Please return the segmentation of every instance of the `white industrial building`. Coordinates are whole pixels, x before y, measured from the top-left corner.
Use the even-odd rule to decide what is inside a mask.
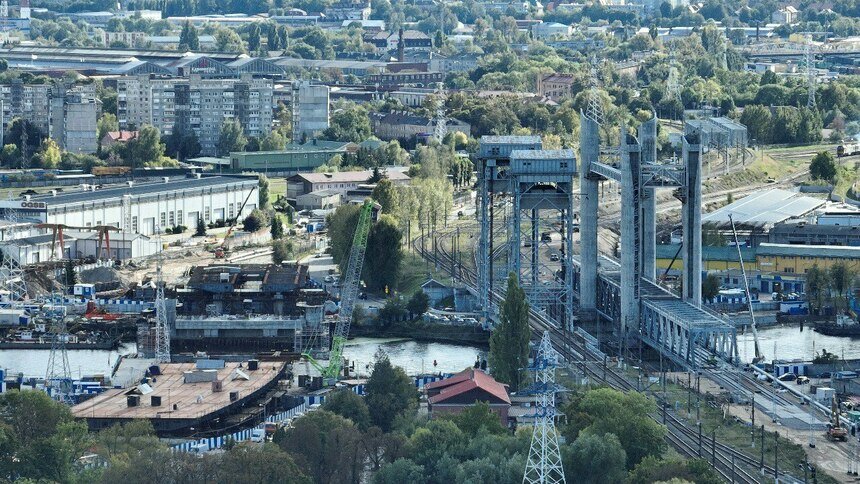
[[[254,193],[258,184],[257,177],[217,175],[188,178],[164,177],[161,182],[136,183],[110,188],[97,189],[93,186],[83,186],[80,190],[50,195],[27,197],[23,200],[0,200],[0,207],[6,215],[11,211],[16,212],[17,218],[49,223],[63,224],[71,227],[94,227],[100,225],[112,225],[134,233],[149,235],[155,234],[157,228],[162,231],[182,224],[193,231],[199,217],[207,223],[241,217],[250,213],[258,205],[258,197]],[[247,198],[242,214],[238,212]]]

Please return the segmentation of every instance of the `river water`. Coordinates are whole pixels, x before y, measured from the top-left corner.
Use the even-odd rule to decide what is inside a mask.
[[[72,378],[79,378],[83,376],[100,374],[109,376],[120,355],[136,353],[136,344],[122,344],[117,350],[68,350],[69,364]],[[24,350],[15,349],[11,350],[0,350],[0,368],[7,369],[7,375],[16,375],[21,372],[26,377],[45,377],[50,353],[50,349]]]
[[[860,340],[846,337],[827,336],[816,332],[807,324],[801,332],[799,325],[766,327],[758,330],[760,345],[767,361],[775,359],[788,360],[798,359],[811,360],[816,352],[820,352],[823,348],[830,352],[846,359],[860,359]],[[743,362],[750,362],[754,356],[754,341],[752,332],[748,330],[745,334],[738,334],[738,344],[740,357]]]
[[[374,360],[375,353],[380,349],[386,353],[393,365],[402,367],[408,375],[415,375],[423,373],[454,373],[473,366],[477,356],[486,360],[487,354],[486,349],[479,349],[472,346],[430,342],[421,342],[405,339],[357,338],[348,342],[344,350],[344,356],[354,365],[356,373],[360,376],[367,376],[369,372],[369,366]]]

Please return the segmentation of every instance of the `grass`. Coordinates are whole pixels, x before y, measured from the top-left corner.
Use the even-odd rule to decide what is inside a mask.
[[[269,178],[269,189],[270,199],[273,203],[276,199],[277,201],[278,196],[286,196],[286,192],[287,186],[286,178],[278,177],[280,178]]]
[[[801,172],[807,170],[813,155],[811,154],[801,157],[791,156],[787,149],[781,148],[777,150],[754,151],[753,160],[748,160],[744,169],[705,183],[711,190],[723,190],[748,186],[752,184],[765,183],[769,178],[780,180]],[[804,147],[807,151],[811,147]],[[796,148],[791,148],[796,152]]]
[[[431,277],[443,283],[450,283],[450,273],[440,269],[437,271],[434,266],[423,261],[418,254],[407,251],[404,255],[400,279],[398,283],[398,292],[405,297],[410,297]]]

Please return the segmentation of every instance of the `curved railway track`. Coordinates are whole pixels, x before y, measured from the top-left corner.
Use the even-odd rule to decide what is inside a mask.
[[[686,457],[706,459],[711,464],[717,473],[728,482],[750,484],[762,482],[762,476],[767,475],[773,477],[775,473],[774,467],[763,465],[760,460],[741,451],[719,442],[714,443],[699,434],[699,430],[689,425],[672,414],[665,408],[668,404],[655,395],[662,411],[649,416],[667,427],[666,442]],[[621,391],[637,391],[637,386],[622,374],[609,367],[603,360],[603,356],[589,349],[584,340],[557,326],[547,318],[539,313],[530,310],[530,325],[538,336],[548,330],[555,349],[573,366],[577,366],[589,378]],[[463,281],[471,285],[476,284],[477,277],[475,271],[456,262],[444,244],[438,244],[435,252],[424,248],[421,235],[412,241],[413,248],[424,258],[442,267],[455,270]],[[801,482],[790,475],[779,471],[779,479],[784,482]],[[495,291],[491,296],[494,301],[499,302],[503,298]],[[446,235],[444,230],[436,235],[441,238]]]

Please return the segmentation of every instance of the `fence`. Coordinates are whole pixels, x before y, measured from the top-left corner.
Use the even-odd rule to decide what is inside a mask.
[[[205,438],[186,442],[172,446],[172,450],[176,452],[188,452],[195,448],[202,446],[208,449],[222,448],[228,441],[239,442],[250,440],[255,429],[264,429],[265,421],[255,427],[249,428],[225,435]],[[307,404],[304,403],[292,409],[267,417],[266,422],[273,422],[278,423],[305,413],[311,410]]]

